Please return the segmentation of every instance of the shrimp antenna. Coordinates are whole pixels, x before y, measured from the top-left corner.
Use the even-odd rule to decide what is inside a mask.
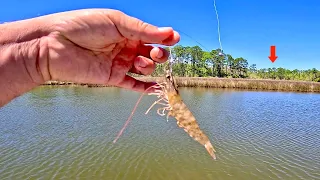
[[[115,139],[114,139],[113,143],[117,143],[116,142],[120,137],[123,133],[123,132],[131,121],[134,113],[136,110],[142,98],[146,93],[148,90],[154,87],[154,85],[149,87],[141,94],[141,95],[135,105],[130,115],[122,128]]]

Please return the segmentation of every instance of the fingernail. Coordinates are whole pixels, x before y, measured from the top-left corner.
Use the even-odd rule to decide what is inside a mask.
[[[163,57],[163,53],[161,49],[159,47],[158,50],[157,58],[162,58]]]
[[[161,32],[169,31],[174,30],[170,27],[160,27],[157,29]]]
[[[140,60],[139,65],[140,67],[144,68],[148,65],[144,60]]]

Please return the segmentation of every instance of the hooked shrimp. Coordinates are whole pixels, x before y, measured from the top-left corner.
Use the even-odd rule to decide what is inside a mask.
[[[155,91],[151,93],[148,93],[148,95],[154,95],[158,97],[158,100],[154,102],[146,112],[145,114],[147,114],[155,104],[164,105],[156,111],[160,116],[164,116],[167,114],[164,112],[168,111],[167,116],[167,122],[170,115],[177,120],[177,125],[181,128],[183,128],[186,133],[195,140],[204,146],[207,151],[213,159],[216,159],[215,150],[212,145],[209,139],[206,135],[200,128],[194,116],[183,101],[180,95],[173,77],[170,71],[167,71],[164,83],[159,83],[149,88],[155,88]],[[140,97],[135,106],[131,114],[126,123],[117,136],[113,143],[115,143],[122,133],[132,117],[135,110],[144,93]]]

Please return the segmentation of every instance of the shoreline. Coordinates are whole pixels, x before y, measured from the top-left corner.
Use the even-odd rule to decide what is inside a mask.
[[[255,79],[233,78],[225,78],[203,77],[175,77],[176,82],[179,87],[191,87],[214,88],[231,89],[254,90],[274,91],[297,92],[311,92],[320,93],[320,82],[302,81],[283,80],[261,79]],[[44,82],[43,86],[75,86],[98,87],[114,87],[109,85],[90,84],[82,83],[64,82],[56,81],[49,81],[45,83]],[[155,82],[162,82],[164,78],[162,77],[134,77],[142,81]]]

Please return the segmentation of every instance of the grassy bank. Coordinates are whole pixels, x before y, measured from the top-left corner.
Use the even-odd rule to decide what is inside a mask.
[[[183,77],[176,77],[176,81],[178,86],[183,87],[196,87],[219,88],[226,88],[245,89],[256,90],[281,91],[304,92],[316,92],[320,93],[320,83],[316,82],[297,81],[281,80],[252,79],[230,78],[213,78]],[[69,85],[93,87],[108,87],[104,85],[90,84],[79,84],[68,82],[63,82],[51,81],[44,84],[45,85]],[[136,77],[143,81],[154,81],[159,82],[163,81],[163,77]]]

